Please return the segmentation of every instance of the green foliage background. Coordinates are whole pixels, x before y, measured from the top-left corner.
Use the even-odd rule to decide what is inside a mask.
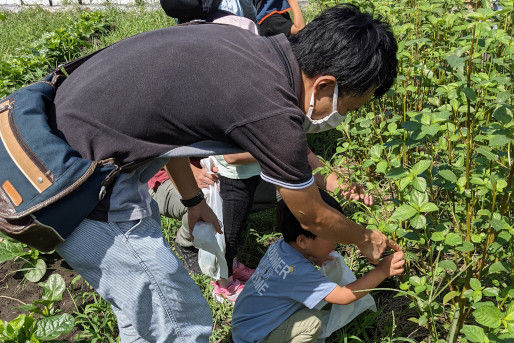
[[[395,85],[383,98],[350,115],[336,131],[309,137],[311,148],[330,163],[320,173],[337,172],[343,177],[366,184],[376,199],[374,206],[370,207],[340,199],[352,219],[368,227],[380,230],[398,241],[407,253],[408,267],[406,275],[384,286],[381,294],[397,295],[406,301],[407,308],[396,309],[381,328],[383,314],[365,314],[330,338],[330,342],[417,342],[510,342],[514,341],[513,206],[514,163],[513,159],[514,121],[512,113],[512,18],[512,2],[500,1],[503,11],[491,11],[489,2],[385,0],[381,1],[352,1],[364,10],[378,14],[391,23],[399,44],[399,76]],[[102,12],[76,10],[56,15],[37,9],[14,14],[0,11],[0,97],[38,79],[58,64],[137,33],[175,24],[161,12],[138,7],[127,12],[112,8]],[[88,301],[74,314],[75,322],[83,332],[80,337],[86,341],[117,341],[115,320],[107,304],[92,291],[75,295]],[[10,334],[12,341],[44,340],[53,334],[42,329],[50,321],[44,318],[57,316],[48,297],[12,322],[0,324],[0,337]],[[266,213],[251,218],[241,259],[253,266],[277,235],[271,231],[273,213]],[[26,278],[36,282],[45,274],[44,261],[37,252],[3,239],[0,243],[0,262],[22,257],[27,261]],[[230,340],[231,306],[210,302],[215,320],[213,342]],[[358,275],[369,268],[351,249],[347,248],[349,264]],[[306,10],[306,17],[311,18],[322,9],[335,5],[335,1],[317,0]],[[164,234],[171,242],[178,223],[164,218]],[[207,278],[197,276],[196,280],[209,300],[211,290]],[[58,318],[69,324],[70,317]]]

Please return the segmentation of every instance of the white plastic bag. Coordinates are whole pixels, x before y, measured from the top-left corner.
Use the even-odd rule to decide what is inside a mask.
[[[204,222],[198,222],[193,229],[194,242],[194,246],[199,249],[198,258],[198,262],[202,273],[217,280],[221,278],[228,278],[228,266],[225,257],[225,251],[226,247],[224,234],[217,233],[212,225]],[[223,223],[222,206],[222,200],[220,194],[220,184],[218,180],[214,185],[201,189],[204,193],[207,203],[216,215],[221,224]],[[214,157],[209,157],[199,161],[206,170],[211,171],[212,167],[217,163]]]
[[[322,332],[318,338],[318,342],[322,342],[334,332],[343,327],[351,321],[361,313],[368,309],[376,312],[376,305],[371,295],[368,294],[363,297],[348,305],[340,305],[332,304],[331,310],[320,310],[328,303],[322,300],[315,308],[322,311],[322,324],[323,322]],[[321,268],[321,272],[334,282],[341,286],[344,286],[356,280],[356,277],[346,264],[343,257],[335,251],[330,254],[334,259],[323,264]]]

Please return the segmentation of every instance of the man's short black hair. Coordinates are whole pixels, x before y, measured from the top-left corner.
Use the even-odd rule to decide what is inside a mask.
[[[309,77],[314,77],[320,75],[331,75],[335,77],[338,83],[340,96],[345,95],[361,96],[372,87],[376,87],[374,94],[377,98],[383,95],[392,85],[397,73],[397,44],[389,24],[383,21],[380,17],[374,18],[371,14],[361,12],[358,7],[348,4],[343,4],[324,11],[295,35],[289,38],[293,51],[301,69]]]
[[[292,242],[296,241],[296,238],[301,234],[309,238],[314,238],[317,236],[309,231],[303,229],[300,224],[291,212],[283,200],[278,203],[277,210],[277,214],[278,230],[282,233],[283,237],[286,242]],[[324,191],[320,190],[320,194],[323,200],[330,206],[338,211],[342,213],[342,209],[337,200]]]

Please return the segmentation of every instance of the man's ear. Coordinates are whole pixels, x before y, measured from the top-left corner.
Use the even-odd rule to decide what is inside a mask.
[[[337,85],[337,81],[335,77],[331,75],[322,75],[317,77],[317,78],[314,82],[313,87],[316,93],[316,94],[320,95],[320,97],[325,95],[324,92],[329,92],[331,95],[333,91],[335,86]]]

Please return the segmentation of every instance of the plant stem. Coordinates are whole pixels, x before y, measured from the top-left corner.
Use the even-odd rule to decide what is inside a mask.
[[[22,301],[18,299],[7,296],[0,295],[0,298],[4,298],[10,300],[16,301],[22,304],[23,305],[28,305]]]

